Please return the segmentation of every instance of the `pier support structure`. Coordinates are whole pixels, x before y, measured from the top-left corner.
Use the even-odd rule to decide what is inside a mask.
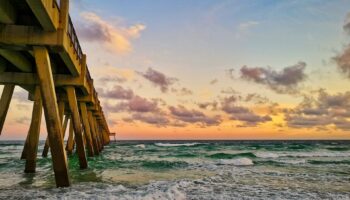
[[[45,47],[34,47],[34,53],[40,86],[41,95],[42,97],[44,110],[49,142],[51,147],[51,152],[53,164],[53,167],[55,174],[56,185],[59,187],[70,186],[67,163],[66,155],[64,150],[63,137],[62,138],[63,133],[62,129],[61,122],[59,115],[57,102],[50,62],[49,53]]]
[[[16,85],[28,92],[28,100],[33,101],[32,118],[22,153],[21,158],[25,160],[25,173],[32,173],[36,171],[36,163],[43,109],[47,131],[47,135],[42,156],[47,157],[50,149],[50,152],[57,187],[65,187],[70,185],[67,154],[72,155],[76,153],[79,158],[79,167],[85,170],[88,166],[85,149],[88,156],[96,156],[100,154],[104,146],[109,143],[109,129],[86,62],[86,56],[82,50],[69,13],[69,0],[28,0],[24,1],[0,0],[0,85],[5,85],[0,100],[0,135],[1,135],[14,91]],[[66,146],[64,142],[65,132],[69,123],[69,133]]]

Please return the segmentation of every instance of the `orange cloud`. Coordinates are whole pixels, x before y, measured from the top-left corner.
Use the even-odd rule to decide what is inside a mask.
[[[96,41],[101,43],[107,50],[118,53],[127,53],[133,50],[132,49],[131,40],[140,37],[141,32],[147,27],[142,24],[137,24],[127,27],[122,27],[116,26],[109,22],[103,19],[95,13],[91,12],[83,12],[81,14],[82,22],[78,24],[77,29],[80,37],[90,42]]]

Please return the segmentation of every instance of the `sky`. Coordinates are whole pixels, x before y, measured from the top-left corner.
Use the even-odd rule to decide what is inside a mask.
[[[117,133],[117,139],[350,139],[350,45],[350,0],[288,0],[284,1],[274,0],[190,0],[106,0],[102,1],[84,0],[71,0],[70,13],[96,87],[111,131]],[[24,139],[29,127],[32,102],[23,100],[26,95],[22,89],[16,89],[1,139]],[[41,139],[46,138],[46,129],[43,121]]]

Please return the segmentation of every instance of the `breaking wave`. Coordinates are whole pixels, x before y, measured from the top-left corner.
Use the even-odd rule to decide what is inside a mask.
[[[220,159],[218,163],[218,164],[222,165],[226,165],[243,166],[247,166],[254,165],[253,161],[251,159],[247,158],[238,158],[234,159]]]

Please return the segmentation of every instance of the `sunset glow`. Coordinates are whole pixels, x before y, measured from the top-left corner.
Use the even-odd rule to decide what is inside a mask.
[[[87,62],[92,75],[111,131],[117,133],[117,139],[123,140],[130,139],[198,139],[202,140],[211,139],[350,139],[350,1],[218,1],[214,0],[192,1],[181,0],[171,1],[156,0],[152,1],[106,1],[78,0],[71,3],[70,11],[82,48],[88,56]],[[17,87],[14,96],[4,128],[2,139],[25,139],[29,127],[32,104],[27,98],[26,92]],[[43,121],[41,139],[46,137],[45,121]]]

